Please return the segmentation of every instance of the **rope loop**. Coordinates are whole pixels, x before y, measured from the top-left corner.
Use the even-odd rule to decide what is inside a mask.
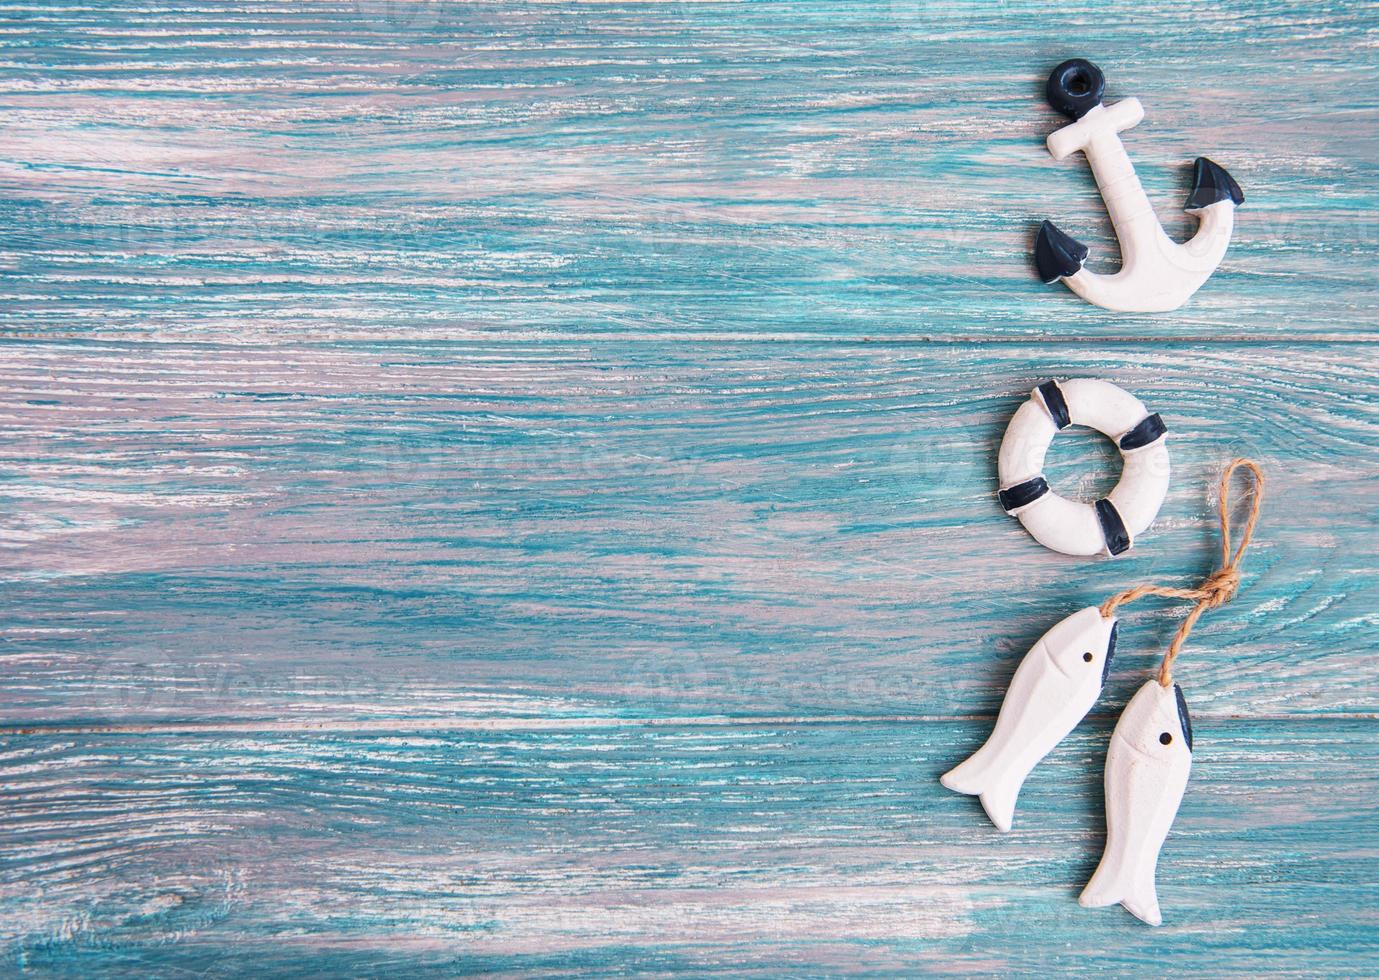
[[[1181,623],[1163,658],[1158,675],[1159,683],[1166,688],[1172,684],[1172,665],[1199,618],[1205,610],[1218,608],[1233,599],[1241,583],[1240,566],[1244,555],[1252,540],[1264,497],[1265,478],[1260,466],[1251,459],[1237,458],[1226,467],[1221,478],[1218,495],[1218,513],[1221,530],[1221,567],[1209,576],[1196,588],[1184,589],[1150,584],[1140,585],[1116,594],[1107,599],[1100,608],[1103,618],[1109,618],[1119,606],[1130,603],[1147,596],[1155,596],[1192,601],[1196,604]],[[1240,540],[1233,554],[1231,550],[1231,493],[1233,476],[1243,468],[1252,476],[1252,491],[1251,507]]]

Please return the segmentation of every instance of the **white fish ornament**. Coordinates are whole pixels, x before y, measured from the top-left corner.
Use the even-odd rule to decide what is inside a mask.
[[[1159,852],[1178,811],[1189,777],[1192,758],[1192,733],[1189,715],[1179,686],[1152,679],[1141,687],[1124,709],[1111,738],[1104,775],[1107,837],[1102,859],[1078,900],[1083,907],[1094,908],[1119,903],[1144,922],[1156,926],[1162,922],[1155,881]]]
[[[1173,664],[1201,614],[1231,601],[1240,585],[1240,565],[1253,536],[1264,498],[1265,478],[1259,465],[1248,459],[1235,459],[1224,469],[1219,486],[1218,511],[1221,528],[1221,567],[1193,590],[1144,584],[1115,595],[1100,607],[1109,614],[1122,604],[1153,596],[1195,601],[1195,606],[1180,624],[1165,653],[1156,678],[1146,682],[1127,704],[1110,739],[1104,774],[1107,838],[1101,861],[1080,896],[1080,905],[1091,908],[1119,903],[1135,916],[1154,927],[1162,922],[1155,881],[1159,853],[1175,819],[1188,782],[1192,763],[1193,737],[1189,714],[1180,687],[1173,682]],[[1253,479],[1253,500],[1238,547],[1231,553],[1230,491],[1233,475],[1243,468]]]
[[[978,795],[989,818],[1001,832],[1009,832],[1019,791],[1028,774],[1085,716],[1100,694],[1115,649],[1117,618],[1104,616],[1098,607],[1087,607],[1065,618],[1044,634],[1027,653],[1013,675],[991,736],[973,755],[939,779],[944,786],[959,793]]]

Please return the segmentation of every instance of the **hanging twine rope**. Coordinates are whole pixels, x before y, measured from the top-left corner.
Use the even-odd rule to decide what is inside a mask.
[[[1180,625],[1165,654],[1158,673],[1158,681],[1164,688],[1172,685],[1172,666],[1181,649],[1198,620],[1205,611],[1219,607],[1233,598],[1240,585],[1240,566],[1243,556],[1251,541],[1263,501],[1266,481],[1261,468],[1252,460],[1237,457],[1225,468],[1220,481],[1218,506],[1221,529],[1221,567],[1196,588],[1184,589],[1148,584],[1135,587],[1110,597],[1099,609],[1103,618],[1109,618],[1118,607],[1147,596],[1155,596],[1194,601],[1195,605]],[[1250,511],[1240,541],[1232,555],[1230,549],[1231,527],[1230,515],[1232,478],[1242,468],[1250,472],[1254,484]]]

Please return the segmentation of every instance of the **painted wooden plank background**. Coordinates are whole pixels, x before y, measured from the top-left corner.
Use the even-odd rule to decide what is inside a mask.
[[[1083,911],[1074,896],[1093,866],[1101,834],[1099,764],[1113,719],[1085,727],[1030,779],[1015,830],[1005,838],[986,825],[975,800],[935,791],[937,774],[980,736],[968,723],[775,725],[372,736],[287,734],[28,736],[4,740],[6,831],[28,887],[7,900],[10,963],[40,971],[366,973],[540,969],[596,976],[618,971],[739,973],[1079,972],[1095,965],[1161,977],[1258,971],[1365,975],[1378,952],[1372,818],[1379,762],[1371,721],[1215,722],[1203,726],[1193,785],[1164,854],[1160,894],[1177,913],[1154,933],[1118,910]]]
[[[852,973],[1379,974],[1375,632],[1379,411],[1374,364],[1379,5],[1352,3],[760,3],[0,3],[0,971],[63,975],[499,973]],[[1194,779],[1160,869],[1165,928],[1075,906],[1102,840],[1099,764],[1118,704],[1152,665],[1176,620],[1148,607],[1128,624],[1103,707],[1035,773],[1005,838],[935,778],[984,737],[1013,665],[1034,637],[1071,609],[1141,579],[1189,583],[1212,563],[1215,471],[1240,452],[1264,462],[1274,487],[1240,597],[1204,621],[1180,668],[1199,732]],[[1113,266],[1115,245],[1085,165],[1047,157],[1043,75],[1072,53],[1104,64],[1111,98],[1138,95],[1149,114],[1127,140],[1166,228],[1182,235],[1187,165],[1201,152],[1229,167],[1248,194],[1226,263],[1184,311],[1146,318],[1106,313],[1034,280],[1027,256],[1036,219],[1052,215]],[[1038,380],[1083,374],[1121,381],[1169,420],[1176,477],[1161,519],[1136,551],[1117,562],[1081,563],[1044,552],[995,506],[993,452],[1007,416]],[[1070,433],[1056,442],[1048,474],[1059,489],[1091,497],[1115,478],[1108,446]]]
[[[0,681],[12,721],[254,717],[565,715],[968,713],[997,706],[1006,668],[1062,613],[1143,579],[1191,583],[1215,556],[1215,510],[1207,489],[1224,457],[1248,452],[1271,469],[1276,496],[1249,566],[1250,589],[1199,633],[1201,653],[1184,661],[1204,710],[1230,715],[1376,711],[1379,689],[1371,664],[1376,577],[1371,550],[1347,535],[1374,527],[1379,466],[1379,391],[1367,345],[1145,345],[747,345],[397,344],[321,349],[28,342],[7,348],[4,477],[9,664]],[[1040,379],[1056,374],[1115,376],[1167,416],[1178,477],[1154,534],[1122,561],[1087,564],[1042,550],[994,504],[994,448],[1006,419]],[[1116,464],[1085,441],[1058,440],[1055,484],[1089,496]],[[1127,684],[1142,673],[1173,626],[1149,611],[1149,633],[1121,645]]]
[[[1371,258],[1379,236],[1373,208],[1379,90],[1372,3],[1178,2],[1049,5],[1028,0],[847,3],[512,4],[385,0],[301,4],[249,2],[36,5],[7,2],[0,179],[7,229],[4,325],[44,335],[244,340],[515,335],[910,337],[1149,336],[1368,336],[1377,293]],[[1059,118],[1042,101],[1043,78],[1073,43],[1106,64],[1110,97],[1140,96],[1149,115],[1128,139],[1147,186],[1170,230],[1181,232],[1191,159],[1207,152],[1238,176],[1250,198],[1216,282],[1181,313],[1148,317],[1109,316],[1035,280],[1027,259],[1037,219],[1052,215],[1106,258],[1113,243],[1085,164],[1052,162],[1042,143]]]

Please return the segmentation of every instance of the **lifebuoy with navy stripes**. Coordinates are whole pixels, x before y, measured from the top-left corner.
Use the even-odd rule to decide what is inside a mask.
[[[1013,416],[1003,437],[998,460],[1001,505],[1008,513],[1018,518],[1033,537],[1052,550],[1073,556],[1118,555],[1130,550],[1137,536],[1149,528],[1166,498],[1170,472],[1165,423],[1124,389],[1100,379],[1072,379],[1041,383]],[[1110,495],[1092,503],[1070,500],[1052,491],[1043,475],[1046,452],[1057,432],[1073,424],[1100,430],[1117,444],[1123,460],[1122,476]]]

